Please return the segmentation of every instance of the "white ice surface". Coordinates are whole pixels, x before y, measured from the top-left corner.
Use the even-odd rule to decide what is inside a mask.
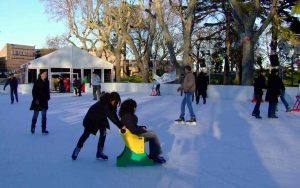
[[[116,157],[122,152],[124,145],[115,125],[111,124],[111,128],[108,132],[105,147],[105,152],[109,157],[109,161],[96,160],[95,154],[99,135],[95,136],[91,135],[85,144],[76,161],[72,161],[71,154],[79,138],[83,131],[82,120],[89,107],[94,103],[90,93],[85,94],[81,97],[75,97],[70,94],[51,94],[47,119],[47,126],[50,134],[46,136],[41,134],[40,121],[39,117],[35,135],[30,134],[30,125],[33,112],[29,110],[32,95],[24,94],[19,96],[21,102],[10,104],[10,95],[0,95],[0,188],[77,188],[81,187],[98,188],[130,188],[134,187],[153,188],[229,188],[233,187],[248,188],[272,188],[276,187],[289,188],[295,188],[300,187],[300,112],[286,113],[281,103],[278,112],[279,119],[267,119],[267,103],[262,103],[261,110],[262,120],[255,119],[251,114],[254,104],[248,101],[240,102],[229,100],[216,100],[212,101],[208,98],[207,104],[193,104],[197,119],[197,126],[186,126],[174,125],[173,120],[179,117],[181,99],[180,95],[167,95],[153,97],[143,94],[122,92],[121,99],[132,98],[138,102],[137,114],[139,118],[139,124],[148,126],[148,128],[156,132],[162,144],[163,154],[167,161],[165,165],[122,167],[116,167]],[[186,119],[190,117],[186,108]]]

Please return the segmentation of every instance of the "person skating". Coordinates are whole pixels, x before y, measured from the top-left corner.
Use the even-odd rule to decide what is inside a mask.
[[[280,98],[286,109],[286,112],[291,112],[291,108],[285,98],[285,87],[283,82],[281,78],[279,76],[280,88]],[[276,107],[277,110],[278,106],[278,104]]]
[[[260,115],[260,106],[262,99],[263,94],[263,90],[267,88],[266,83],[265,75],[265,71],[264,70],[260,70],[257,78],[255,78],[253,86],[254,86],[254,94],[256,101],[255,107],[254,108],[252,112],[252,116],[254,116],[259,119],[263,118]]]
[[[14,75],[15,74],[10,74],[10,75],[5,84],[3,89],[5,90],[5,89],[8,84],[10,87],[11,105],[12,104],[14,103],[14,99],[15,97],[17,103],[18,101],[18,90],[17,92],[18,85],[18,81]]]
[[[280,78],[278,75],[278,71],[277,69],[273,69],[272,68],[271,73],[268,79],[268,83],[266,97],[266,101],[270,102],[269,103],[268,112],[268,118],[278,118],[278,116],[276,116],[276,106],[278,102],[278,98],[280,95]]]
[[[156,95],[160,96],[161,95],[160,92],[160,84],[155,78],[153,82],[153,87],[155,88],[156,94]]]
[[[202,69],[201,71],[198,75],[196,79],[196,104],[199,104],[200,98],[201,95],[203,99],[203,104],[206,104],[207,90],[209,80],[206,74]]]
[[[188,65],[186,65],[184,69],[184,70],[186,74],[184,78],[184,80],[182,84],[177,90],[178,91],[182,91],[184,92],[184,96],[182,100],[181,107],[181,111],[179,119],[176,119],[175,121],[176,123],[180,123],[185,121],[184,117],[185,115],[185,104],[188,107],[191,119],[185,122],[192,124],[195,124],[196,122],[196,118],[193,110],[192,103],[192,97],[196,87],[195,84],[195,77],[191,71],[191,67]]]
[[[138,126],[138,118],[135,113],[137,106],[137,102],[132,99],[128,99],[123,102],[122,103],[120,108],[119,115],[121,119],[122,124],[126,125],[126,128],[132,133],[139,136],[144,137],[144,141],[147,142],[149,141],[149,151],[150,151],[149,155],[148,155],[150,159],[157,163],[164,163],[167,161],[161,156],[160,156],[162,152],[161,146],[158,138],[155,132],[147,130],[147,126]]]
[[[59,85],[59,92],[61,93],[65,92],[64,81],[62,76],[59,76],[58,87]]]
[[[74,78],[73,82],[74,94],[76,96],[82,96],[81,93],[82,84],[80,78],[76,79],[78,78]]]
[[[50,93],[49,82],[47,78],[47,71],[44,71],[39,74],[38,80],[35,81],[33,87],[32,91],[32,95],[33,99],[29,110],[33,110],[34,112],[32,119],[31,128],[31,133],[34,134],[37,120],[40,111],[41,111],[42,117],[42,133],[47,134],[50,132],[46,129],[46,119],[47,121],[46,115],[48,108],[48,102],[50,99]]]
[[[151,94],[149,95],[154,96],[160,95],[160,83],[155,79],[153,79],[153,84]]]
[[[90,85],[92,85],[93,93],[93,100],[98,100],[100,99],[101,87],[101,80],[99,76],[94,72],[92,74],[91,81]]]
[[[83,120],[84,131],[79,139],[76,147],[73,151],[72,156],[72,160],[76,160],[79,153],[85,142],[88,138],[90,134],[96,135],[97,132],[100,131],[100,135],[97,147],[96,158],[101,158],[107,161],[108,156],[103,153],[106,136],[106,129],[110,129],[109,123],[107,117],[120,129],[125,128],[120,121],[117,115],[117,107],[121,101],[120,96],[116,91],[111,93],[105,93],[101,96],[100,100],[90,107],[88,111]]]

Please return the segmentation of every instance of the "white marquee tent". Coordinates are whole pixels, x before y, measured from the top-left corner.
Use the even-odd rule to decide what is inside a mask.
[[[50,84],[53,77],[53,75],[67,75],[71,80],[75,77],[82,77],[90,75],[94,71],[98,73],[101,77],[102,82],[106,81],[107,82],[111,82],[113,79],[113,64],[103,59],[101,59],[84,51],[79,48],[72,46],[67,46],[51,53],[31,61],[26,65],[25,76],[25,83],[29,83],[33,80],[29,77],[37,77],[40,70],[48,70]]]

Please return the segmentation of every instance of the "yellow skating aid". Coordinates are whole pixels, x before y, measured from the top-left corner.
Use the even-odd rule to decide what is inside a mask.
[[[117,158],[117,166],[137,165],[142,165],[149,166],[154,165],[153,159],[149,159],[144,149],[144,138],[131,133],[128,129],[120,129],[119,132],[123,139],[125,143],[125,146],[123,151]]]

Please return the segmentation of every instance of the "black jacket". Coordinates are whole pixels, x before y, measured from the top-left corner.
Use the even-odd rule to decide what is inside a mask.
[[[49,80],[45,78],[44,82],[40,77],[39,79],[35,81],[34,86],[33,84],[32,95],[33,99],[31,105],[30,110],[38,110],[36,111],[47,110],[48,108],[48,102],[50,99],[50,98]],[[37,103],[38,100],[38,105]]]
[[[73,87],[79,88],[83,87],[82,86],[81,80],[77,79],[74,79],[73,83]]]
[[[100,100],[91,106],[88,111],[83,121],[83,126],[92,134],[96,135],[97,131],[100,129],[106,129],[104,128],[110,129],[109,123],[107,118],[109,118],[120,130],[123,126],[118,117],[116,112],[117,110],[109,103],[105,103]]]
[[[268,79],[268,87],[266,95],[266,101],[272,102],[276,102],[276,103],[278,102],[278,98],[280,94],[281,84],[281,80],[279,76],[275,75],[273,75],[271,74]]]
[[[196,81],[196,87],[197,91],[201,94],[202,93],[206,93],[206,92],[208,85],[209,80],[206,74],[202,73],[201,73],[197,76]]]
[[[4,91],[7,85],[10,85],[10,87],[12,90],[16,90],[18,86],[18,82],[16,78],[14,77],[12,78],[7,79],[7,80],[4,86]]]
[[[254,81],[254,94],[263,95],[263,89],[266,89],[267,88],[266,83],[266,81],[265,76],[261,75],[259,75]]]
[[[132,133],[137,135],[147,132],[145,129],[142,128],[145,126],[139,126],[137,125],[138,121],[138,117],[136,115],[127,113],[123,116],[122,116],[121,120],[122,124],[124,124],[128,130]]]
[[[280,86],[280,90],[285,91],[285,87],[283,82],[281,78],[279,76],[280,80],[279,78]]]

